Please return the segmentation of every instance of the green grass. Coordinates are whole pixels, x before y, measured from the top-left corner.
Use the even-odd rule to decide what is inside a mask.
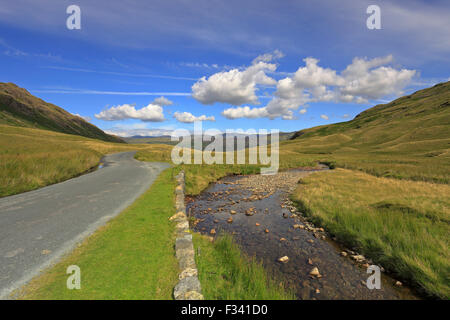
[[[342,169],[332,171],[315,173],[303,179],[293,196],[301,211],[305,212],[317,225],[321,225],[348,247],[355,247],[362,253],[395,274],[397,278],[402,279],[416,287],[427,295],[446,299],[450,299],[450,237],[450,186],[446,185],[375,177],[361,172]]]
[[[178,263],[175,257],[174,242],[175,238],[174,223],[167,221],[174,212],[174,190],[175,186],[173,169],[167,169],[158,178],[150,189],[145,193],[133,204],[105,226],[97,231],[60,262],[27,285],[20,298],[27,299],[172,299],[172,291],[178,280]],[[66,285],[67,276],[66,269],[70,265],[78,265],[81,269],[81,290],[67,290]]]
[[[174,177],[182,168],[178,167],[165,170],[146,193],[116,218],[97,231],[66,257],[35,279],[18,293],[19,299],[43,299],[47,300],[60,299],[64,300],[79,299],[172,299],[173,288],[176,284],[179,271],[174,249],[174,224],[167,220],[174,212]],[[196,259],[204,296],[208,299],[292,299],[293,295],[287,292],[268,277],[261,263],[244,255],[228,235],[212,243],[201,234],[194,234],[194,244],[198,249]],[[67,290],[66,285],[67,277],[66,270],[69,265],[78,265],[81,270],[81,290]]]
[[[59,182],[75,177],[97,166],[102,156],[109,153],[144,149],[151,150],[151,161],[168,161],[171,147],[163,145],[128,145],[120,143],[111,143],[69,134],[64,134],[46,130],[0,125],[0,197],[16,194]]]
[[[390,103],[376,106],[363,112],[354,119],[350,121],[302,130],[296,133],[296,139],[280,143],[280,153],[281,167],[294,167],[309,161],[333,162],[335,166],[363,171],[376,176],[418,181],[425,181],[448,184],[450,179],[450,82],[446,82],[398,99]]]
[[[288,291],[279,283],[274,279],[269,278],[261,263],[244,255],[239,248],[233,241],[231,236],[225,235],[218,238],[212,243],[205,237],[195,233],[194,238],[194,244],[197,249],[196,258],[197,265],[199,272],[199,277],[202,287],[202,292],[206,299],[213,300],[278,300],[295,299],[294,294]]]
[[[449,299],[449,232],[450,130],[450,81],[365,111],[351,121],[298,131],[296,139],[280,143],[280,169],[313,165],[320,161],[333,167],[351,169],[315,174],[304,179],[295,196],[299,205],[316,223],[321,224],[348,246],[358,247],[361,252],[430,295]],[[138,151],[136,158],[143,161],[170,161],[170,146],[152,145],[139,145],[127,146],[35,129],[16,128],[0,125],[0,196],[25,191],[69,178],[85,171],[97,163],[102,154],[133,149]],[[170,297],[171,280],[162,278],[160,287],[153,285],[158,273],[148,273],[142,283],[157,291],[143,294],[142,285],[126,274],[129,256],[135,254],[134,259],[144,265],[156,257],[159,251],[168,248],[165,242],[146,251],[151,235],[139,237],[133,234],[134,229],[121,229],[121,224],[127,224],[125,217],[129,209],[97,233],[67,258],[67,262],[86,261],[87,270],[93,270],[94,276],[86,275],[93,285],[86,298],[106,297],[156,299]],[[211,243],[196,235],[195,242],[201,249],[201,255],[197,257],[205,296],[212,299],[226,298],[245,299],[253,294],[263,298],[286,298],[291,297],[273,284],[268,283],[266,292],[262,288],[267,279],[259,264],[241,254],[237,247],[227,238]],[[184,169],[186,173],[186,190],[188,194],[198,194],[211,183],[226,175],[259,173],[259,165],[183,165],[172,170]],[[49,274],[41,277],[35,291],[40,297],[75,298],[65,287],[65,268],[59,264]],[[161,207],[154,213],[162,227],[170,228],[163,211],[173,208],[161,203]],[[96,267],[112,279],[105,290],[101,288],[102,275],[96,272]],[[173,191],[156,184],[162,188],[153,193],[160,197],[172,197]],[[106,262],[107,270],[96,259],[95,255],[112,260]],[[152,193],[146,193],[134,206],[153,197]],[[128,284],[121,280],[129,278],[137,289],[127,289]],[[133,252],[129,240],[140,249]],[[246,287],[257,292],[244,293]],[[113,275],[114,270],[120,270],[118,275]],[[131,271],[137,270],[137,266],[131,266]],[[110,256],[111,251],[119,256]],[[237,286],[234,292],[230,286]]]
[[[124,141],[118,137],[107,134],[94,125],[86,121],[80,117],[72,114],[57,106],[46,102],[32,95],[26,90],[12,83],[4,83],[0,82],[0,124],[4,124],[22,127],[50,130],[62,133],[78,135],[110,142],[116,142],[123,143]]]

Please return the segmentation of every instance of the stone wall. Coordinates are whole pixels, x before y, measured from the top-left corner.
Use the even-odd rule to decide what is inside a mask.
[[[185,186],[184,173],[182,170],[176,177],[177,185],[175,189],[176,199],[175,205],[176,207],[176,214],[168,219],[176,222],[176,242],[175,244],[176,256],[178,260],[180,269],[179,280],[178,284],[175,286],[173,295],[176,300],[203,300],[204,298],[201,292],[201,286],[198,277],[198,272],[195,261],[195,253],[192,239],[192,235],[189,229],[189,224],[186,213],[184,194]]]

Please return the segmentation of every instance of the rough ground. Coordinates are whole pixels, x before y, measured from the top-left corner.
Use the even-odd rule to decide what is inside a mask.
[[[302,213],[297,210],[289,199],[289,195],[296,187],[301,178],[311,173],[311,170],[291,170],[271,176],[256,175],[224,178],[204,191],[200,196],[189,199],[187,207],[189,215],[196,218],[193,223],[195,230],[215,236],[223,232],[233,233],[235,239],[246,253],[263,261],[264,266],[287,287],[293,289],[299,299],[395,299],[414,298],[408,289],[395,287],[395,280],[383,275],[381,290],[369,290],[366,285],[366,280],[370,275],[365,271],[372,262],[356,252],[342,248],[332,241],[324,230],[313,225]]]

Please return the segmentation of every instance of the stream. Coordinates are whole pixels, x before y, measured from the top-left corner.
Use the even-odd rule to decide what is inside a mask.
[[[367,289],[366,280],[370,275],[366,270],[371,261],[366,259],[357,261],[358,253],[340,247],[336,242],[332,241],[322,228],[316,228],[297,210],[289,199],[289,195],[296,189],[299,180],[317,169],[313,168],[288,170],[271,176],[255,175],[226,177],[211,185],[198,196],[186,198],[186,207],[189,216],[195,218],[191,228],[195,231],[214,236],[225,232],[233,235],[234,239],[248,256],[254,256],[261,261],[271,276],[282,282],[284,286],[293,290],[298,299],[418,299],[406,286],[395,286],[396,280],[381,272],[381,289]],[[279,258],[287,256],[289,261],[280,263]]]

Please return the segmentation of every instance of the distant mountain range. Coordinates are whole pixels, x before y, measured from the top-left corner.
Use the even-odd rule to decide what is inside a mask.
[[[4,124],[16,126],[44,129],[69,134],[73,134],[110,142],[117,142],[124,143],[125,141],[119,137],[107,134],[99,128],[80,117],[72,114],[57,106],[46,102],[34,96],[24,89],[12,83],[0,83],[0,124]]]
[[[149,144],[162,144],[175,145],[179,143],[179,141],[172,141],[171,136],[166,135],[162,136],[135,136],[123,138],[127,143],[134,144],[140,144],[144,143]],[[282,141],[291,139],[295,133],[293,132],[286,133],[281,131],[279,134],[279,141]],[[244,146],[246,149],[249,145],[249,136],[245,134],[235,134],[236,137],[244,138]],[[203,141],[201,148],[203,149],[207,146],[213,141],[213,137],[209,136],[202,137],[211,139],[207,141]],[[222,134],[223,142],[223,151],[227,150],[226,149],[227,138],[225,133]],[[271,137],[272,136],[268,135],[267,140],[267,144],[271,144]],[[260,135],[256,133],[258,144],[259,146]],[[195,148],[193,141],[194,136],[191,136],[192,141],[191,142],[192,147]],[[237,148],[237,142],[235,137],[235,148]]]

